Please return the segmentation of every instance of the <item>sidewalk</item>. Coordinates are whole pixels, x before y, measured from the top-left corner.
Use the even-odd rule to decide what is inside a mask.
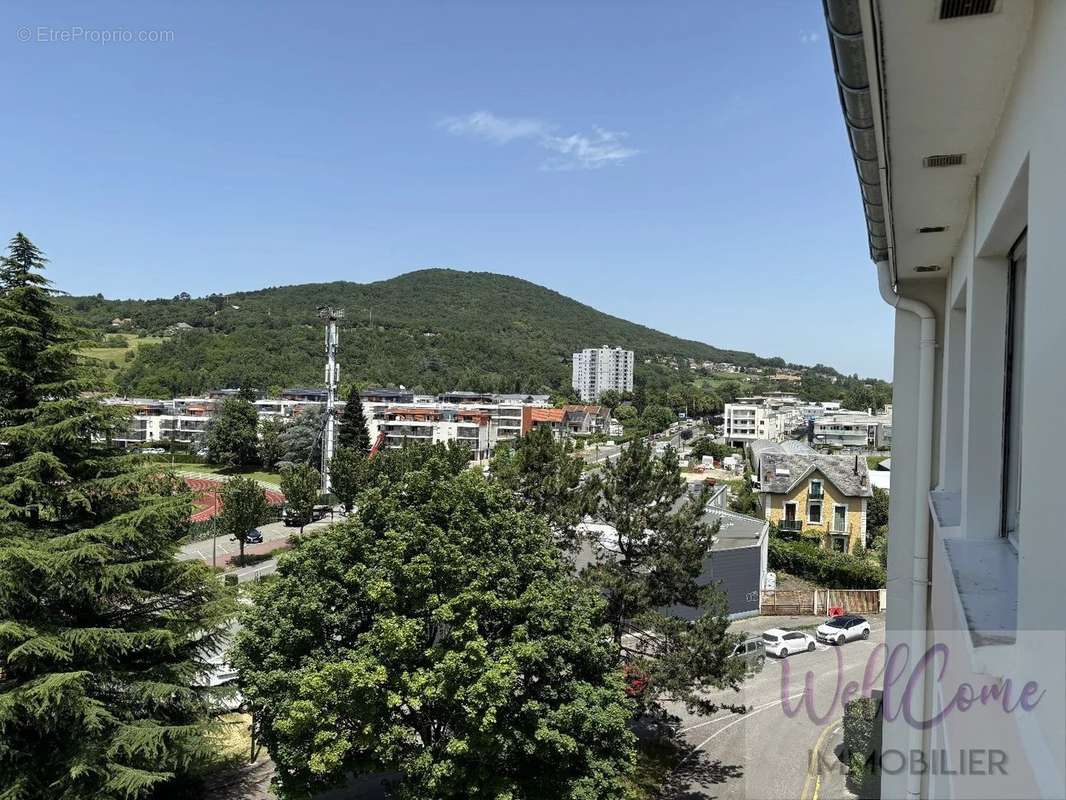
[[[778,628],[786,630],[803,630],[812,629],[825,622],[826,617],[819,615],[762,615],[733,621],[730,626],[730,633],[759,634],[771,628]]]

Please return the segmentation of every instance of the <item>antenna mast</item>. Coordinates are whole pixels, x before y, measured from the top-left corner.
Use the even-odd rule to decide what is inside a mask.
[[[336,361],[338,347],[337,320],[344,317],[344,310],[336,310],[329,306],[319,306],[317,309],[319,317],[325,322],[325,346],[326,364],[325,368],[326,402],[324,433],[322,440],[322,482],[321,487],[323,492],[331,491],[330,462],[334,453],[336,426],[337,422],[335,405],[339,380],[339,367]]]

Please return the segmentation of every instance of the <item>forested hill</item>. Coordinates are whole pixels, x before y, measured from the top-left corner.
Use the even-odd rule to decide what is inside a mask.
[[[483,391],[546,391],[569,386],[573,351],[608,344],[635,350],[639,370],[644,358],[658,356],[734,362],[743,365],[784,364],[781,359],[761,359],[750,353],[721,350],[699,342],[681,339],[604,313],[526,280],[489,273],[428,269],[369,284],[345,282],[293,285],[232,294],[152,300],[107,300],[100,296],[63,298],[85,324],[100,332],[132,331],[155,336],[179,322],[193,327],[158,344],[142,346],[115,377],[120,389],[129,394],[156,396],[191,393],[214,387],[256,386],[261,388],[322,383],[323,331],[315,307],[326,304],[346,311],[340,331],[342,383],[401,384],[429,391],[460,389]],[[114,318],[132,320],[127,328],[111,328]]]

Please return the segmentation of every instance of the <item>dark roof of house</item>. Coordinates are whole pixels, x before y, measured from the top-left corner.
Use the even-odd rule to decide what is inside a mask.
[[[794,455],[778,453],[764,453],[760,460],[760,485],[763,492],[775,494],[786,494],[813,472],[819,472],[845,495],[859,497],[871,497],[872,493],[866,460],[860,456],[836,455]]]

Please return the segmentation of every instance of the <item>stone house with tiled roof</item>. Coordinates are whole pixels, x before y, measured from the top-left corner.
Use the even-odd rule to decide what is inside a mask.
[[[757,479],[764,518],[784,531],[806,531],[818,534],[824,548],[851,553],[856,545],[863,549],[866,545],[866,520],[867,504],[872,492],[866,461],[863,457],[778,453],[766,452],[760,458]]]

